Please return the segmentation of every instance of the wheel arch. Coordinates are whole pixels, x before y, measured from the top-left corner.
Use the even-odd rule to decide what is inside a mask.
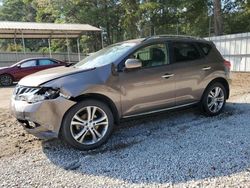
[[[0,73],[0,76],[4,75],[8,75],[12,77],[13,79],[14,77],[11,73],[7,72],[3,72],[5,73]]]
[[[216,78],[210,81],[206,87],[204,91],[202,96],[203,96],[208,87],[215,83],[220,83],[225,87],[227,96],[226,95],[226,99],[228,99],[230,95],[230,90],[228,81],[224,78],[223,77],[220,77]]]
[[[95,100],[102,102],[105,102],[103,103],[107,104],[111,111],[114,117],[114,122],[118,124],[119,124],[120,119],[120,115],[116,106],[114,102],[108,97],[102,94],[94,93],[86,93],[88,94],[83,94],[76,97],[72,97],[71,100],[76,102],[80,102],[81,101],[90,99]]]

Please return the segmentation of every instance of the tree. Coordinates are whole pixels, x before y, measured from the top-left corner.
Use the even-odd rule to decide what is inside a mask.
[[[33,22],[35,21],[36,11],[35,7],[33,5],[32,0],[3,0],[2,5],[0,8],[0,20],[11,21],[26,21]]]
[[[3,0],[2,6],[0,6],[0,20],[17,21],[29,21],[59,23],[77,23],[90,24],[104,30],[104,44],[107,45],[128,39],[163,34],[176,34],[191,35],[205,37],[209,35],[209,23],[214,26],[212,32],[217,35],[250,31],[249,19],[250,15],[250,0],[182,0],[90,0],[86,1],[78,0]],[[96,35],[92,33],[88,33],[81,38],[82,43],[81,48],[86,53],[98,50],[101,46],[101,40],[100,35]],[[51,48],[55,51],[64,51],[67,49],[65,39],[52,40]],[[44,50],[44,46],[46,45],[46,41],[35,42],[28,39],[30,50]],[[71,40],[70,44],[72,51],[76,49],[75,41]],[[7,47],[7,43],[4,41],[0,43],[3,45],[3,49],[14,49]],[[215,22],[212,24],[212,20]]]
[[[232,1],[227,3],[227,5],[224,9],[224,33],[238,33],[249,32],[250,30],[250,24],[245,24],[249,22],[250,14],[250,1],[238,0],[237,0],[233,2]]]
[[[223,26],[222,11],[221,0],[213,0],[214,12],[214,32],[216,36],[218,35],[222,35],[223,33]]]

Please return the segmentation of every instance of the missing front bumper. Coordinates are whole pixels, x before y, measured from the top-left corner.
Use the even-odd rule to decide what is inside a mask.
[[[57,133],[50,130],[46,130],[44,127],[37,123],[25,120],[17,120],[20,125],[24,128],[24,130],[33,135],[39,138],[44,139],[48,139],[55,138],[57,137]]]
[[[11,107],[11,112],[13,116],[15,116],[18,121],[24,128],[28,132],[40,138],[45,138],[58,137],[59,132],[62,122],[64,115],[70,107],[71,107],[76,103],[66,99],[62,97],[57,98],[52,100],[47,100],[31,104],[24,101],[17,101],[12,98]]]

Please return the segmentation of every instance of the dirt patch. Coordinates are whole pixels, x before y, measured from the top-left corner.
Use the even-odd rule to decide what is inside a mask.
[[[0,158],[13,155],[19,153],[24,153],[31,150],[37,149],[41,147],[41,143],[39,139],[31,135],[26,133],[14,118],[12,117],[7,109],[0,109]]]
[[[231,92],[231,96],[233,96],[246,93],[247,92],[249,92],[250,88],[250,73],[246,72],[232,72],[231,75],[232,81]]]
[[[13,92],[15,86],[13,85],[14,86],[6,87],[1,87],[0,85],[0,108],[8,109],[10,104],[11,96]]]

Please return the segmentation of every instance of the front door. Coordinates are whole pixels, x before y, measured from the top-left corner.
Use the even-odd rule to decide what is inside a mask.
[[[166,108],[173,107],[175,104],[175,83],[174,76],[172,73],[172,65],[169,64],[169,51],[166,43],[159,43],[140,48],[140,49],[133,53],[129,58],[135,58],[139,59],[142,63],[142,68],[132,69],[126,70],[126,67],[123,72],[119,73],[119,80],[121,88],[122,95],[121,96],[123,117],[127,117],[133,115],[137,115],[141,114],[160,110]]]
[[[15,72],[15,76],[17,80],[21,80],[20,79],[33,73],[36,72],[37,66],[37,60],[28,60],[20,64],[17,68]]]

